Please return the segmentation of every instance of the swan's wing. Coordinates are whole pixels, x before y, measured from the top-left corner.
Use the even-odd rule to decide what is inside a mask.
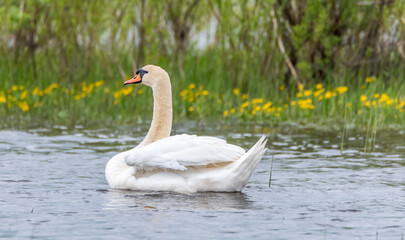
[[[203,166],[225,162],[231,162],[237,160],[245,153],[244,149],[235,145],[229,144],[224,140],[218,138],[212,137],[189,135],[183,134],[169,137],[159,140],[143,147],[131,149],[125,158],[125,162],[130,166],[134,166],[140,169],[150,170],[159,168],[162,169],[185,170],[189,167]]]

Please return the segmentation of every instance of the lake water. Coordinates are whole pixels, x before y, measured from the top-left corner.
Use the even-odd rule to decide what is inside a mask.
[[[364,154],[366,132],[350,131],[344,142],[344,147],[341,153],[341,132],[298,127],[284,126],[273,129],[263,126],[242,125],[236,124],[203,126],[193,123],[175,124],[173,132],[217,136],[248,149],[264,133],[269,137],[268,151],[256,169],[246,186],[239,193],[202,193],[187,195],[165,192],[144,192],[113,190],[108,187],[104,175],[104,167],[110,157],[139,143],[148,129],[148,125],[116,129],[85,129],[79,126],[71,130],[59,125],[44,129],[40,128],[21,131],[11,130],[0,130],[0,238],[15,239],[172,239],[384,239],[404,239],[405,227],[405,133],[401,131],[378,131],[374,149]],[[270,168],[273,152],[274,156],[271,186],[269,189]]]

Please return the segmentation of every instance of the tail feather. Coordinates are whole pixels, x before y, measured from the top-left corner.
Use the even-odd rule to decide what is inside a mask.
[[[266,150],[265,146],[267,142],[266,136],[262,136],[254,146],[239,159],[231,164],[234,172],[235,180],[235,184],[237,184],[239,188],[245,185],[256,167],[258,163],[262,158]]]

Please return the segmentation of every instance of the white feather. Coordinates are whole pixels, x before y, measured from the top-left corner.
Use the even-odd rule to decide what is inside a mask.
[[[125,158],[125,162],[130,166],[136,167],[137,169],[152,170],[157,169],[170,170],[187,170],[187,167],[198,167],[227,162],[232,162],[240,158],[245,153],[244,149],[235,145],[229,144],[224,140],[212,137],[198,137],[194,135],[188,135],[184,134],[169,137],[159,140],[143,147],[135,148],[127,152]]]

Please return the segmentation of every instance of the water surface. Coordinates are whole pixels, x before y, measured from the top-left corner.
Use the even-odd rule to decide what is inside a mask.
[[[145,192],[110,190],[104,178],[104,165],[115,154],[133,147],[141,141],[147,130],[148,125],[142,125],[129,129],[88,129],[78,126],[72,129],[57,125],[46,129],[31,129],[23,131],[0,130],[0,238],[15,239],[37,238],[42,239],[66,239],[66,237],[80,239],[132,239],[136,238],[155,239],[194,239],[198,238],[235,239],[403,239],[405,229],[405,133],[401,131],[378,131],[374,150],[364,153],[365,132],[350,131],[344,142],[344,148],[341,152],[341,133],[308,128],[284,127],[273,129],[264,126],[228,125],[213,124],[209,127],[191,123],[185,123],[174,126],[174,133],[195,133],[220,137],[248,149],[264,132],[269,139],[267,152],[245,187],[238,193],[201,193],[188,195],[165,192]],[[269,188],[270,167],[273,153],[274,157],[271,187]]]

